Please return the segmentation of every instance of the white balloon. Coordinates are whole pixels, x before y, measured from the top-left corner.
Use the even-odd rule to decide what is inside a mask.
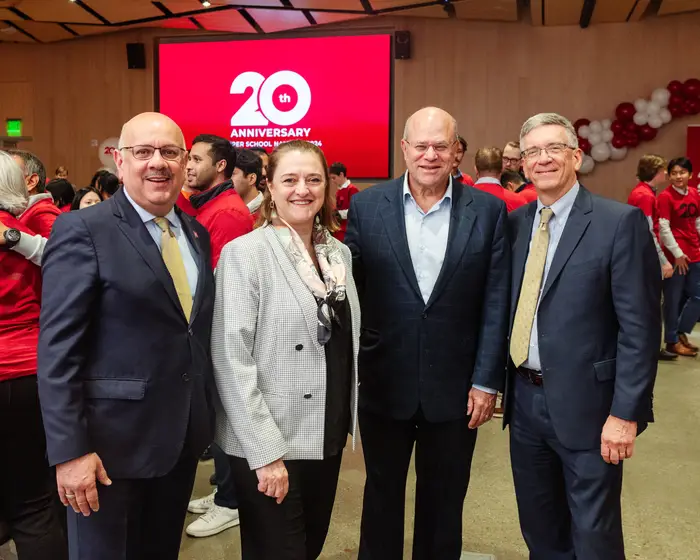
[[[647,100],[640,98],[636,100],[635,99],[634,104],[635,108],[637,112],[642,112],[646,111],[647,105],[648,104]]]
[[[648,122],[649,126],[656,129],[660,128],[664,124],[662,119],[660,115],[654,115],[649,117]]]
[[[591,132],[589,136],[588,135],[588,139],[592,146],[594,146],[603,142],[602,133],[603,132]]]
[[[614,136],[614,133],[610,130],[604,130],[602,134],[602,140],[607,143],[611,142]]]
[[[610,145],[603,143],[592,146],[591,152],[591,157],[597,162],[602,162],[606,161],[610,158],[611,154]]]
[[[646,111],[649,116],[656,115],[658,115],[662,107],[659,103],[652,101],[647,104]]]
[[[651,97],[652,101],[656,102],[662,107],[666,107],[669,102],[671,94],[666,88],[658,88],[652,93]]]
[[[588,155],[584,155],[583,157],[581,166],[579,170],[579,174],[588,174],[592,172],[595,166],[595,161]]]
[[[603,127],[600,121],[592,121],[589,126],[591,132],[594,133],[598,133],[602,132],[603,128]]]
[[[659,113],[659,115],[661,119],[664,124],[668,124],[672,119],[672,115],[668,109],[664,107]]]
[[[113,153],[118,147],[119,137],[110,137],[103,141],[98,148],[98,156],[102,164],[114,172],[116,172],[116,165],[113,158]]]
[[[582,138],[587,139],[589,136],[591,131],[589,126],[588,125],[584,125],[578,128],[578,136]]]
[[[633,117],[633,119],[634,123],[640,126],[647,124],[648,120],[648,115],[644,112],[637,112]]]
[[[609,130],[611,126],[612,122],[612,120],[610,119],[605,119],[601,121],[601,125],[602,124],[604,130]]]
[[[623,147],[618,149],[611,145],[610,148],[610,159],[614,161],[618,161],[623,159],[627,154],[628,147]]]

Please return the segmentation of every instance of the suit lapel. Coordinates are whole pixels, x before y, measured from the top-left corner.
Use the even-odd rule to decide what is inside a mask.
[[[126,198],[121,188],[113,197],[114,203],[114,214],[121,219],[117,224],[120,229],[153,272],[156,277],[161,283],[172,301],[180,311],[184,319],[184,314],[171,276],[164,263],[159,250],[157,246],[140,217]]]
[[[476,220],[476,213],[469,207],[473,201],[473,197],[470,191],[453,179],[452,184],[452,204],[447,245],[442,267],[426,307],[430,307],[450,280],[457,267],[468,244],[470,236]]]
[[[317,306],[315,298],[307,286],[300,278],[291,261],[289,256],[283,247],[272,226],[269,226],[264,229],[268,242],[272,248],[275,257],[291,289],[292,293],[304,314],[310,336],[316,346],[320,346],[318,342],[318,329]]]
[[[590,193],[581,186],[576,200],[567,221],[563,232],[552,261],[541,297],[543,301],[550,288],[559,275],[590,223],[590,214],[592,210],[592,205]]]
[[[190,323],[193,323],[197,314],[201,307],[205,291],[204,286],[209,273],[209,265],[205,260],[203,252],[199,244],[198,236],[191,223],[192,218],[181,211],[176,206],[176,211],[180,219],[184,232],[187,237],[191,247],[193,247],[195,253],[194,257],[198,268],[198,278],[193,301],[193,305],[190,319]]]
[[[422,297],[417,281],[409,250],[405,224],[405,215],[403,189],[403,176],[395,180],[394,188],[387,191],[381,203],[380,214],[396,257],[404,272],[409,283],[419,298]]]
[[[514,317],[519,297],[521,287],[531,239],[533,222],[535,218],[537,209],[537,202],[530,203],[526,214],[517,226],[517,237],[513,249],[513,272],[511,298],[511,328]]]

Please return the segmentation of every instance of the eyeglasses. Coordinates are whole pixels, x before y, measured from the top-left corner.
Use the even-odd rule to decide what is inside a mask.
[[[125,147],[120,148],[120,150],[130,150],[136,160],[150,160],[154,155],[156,151],[159,151],[162,158],[169,161],[177,160],[187,153],[187,150],[176,146],[166,146],[158,148],[148,145],[135,145],[137,146]]]
[[[541,147],[533,147],[521,152],[521,157],[528,160],[531,160],[539,157],[543,149],[547,155],[552,156],[562,155],[566,149],[575,149],[575,148],[564,143],[553,143],[540,148]]]
[[[519,163],[520,162],[520,158],[513,158],[503,157],[502,160],[504,164],[509,165],[515,165]]]
[[[405,140],[406,144],[410,145],[417,153],[424,154],[432,147],[435,153],[440,154],[446,154],[457,141],[457,139],[451,143],[440,143],[434,144],[419,142],[415,144],[411,144],[409,141]]]

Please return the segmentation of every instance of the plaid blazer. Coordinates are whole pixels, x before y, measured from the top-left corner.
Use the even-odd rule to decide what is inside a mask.
[[[325,348],[317,341],[317,306],[314,296],[302,281],[272,228],[264,227],[231,241],[222,251],[216,273],[216,294],[212,336],[212,355],[216,382],[220,400],[217,409],[216,441],[227,454],[247,459],[251,469],[257,469],[276,460],[323,459],[326,382]],[[353,413],[352,433],[354,442],[357,411],[357,359],[360,331],[360,305],[352,273],[352,261],[349,249],[333,238],[334,243],[340,244],[347,271],[347,291],[352,321],[354,383],[351,406]]]

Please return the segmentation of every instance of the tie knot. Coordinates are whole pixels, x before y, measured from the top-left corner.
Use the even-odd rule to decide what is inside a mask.
[[[171,233],[170,232],[170,225],[168,219],[164,217],[158,217],[154,218],[155,222],[163,232]]]
[[[547,225],[550,220],[553,216],[553,212],[551,208],[543,208],[541,211],[540,225],[542,226]]]

